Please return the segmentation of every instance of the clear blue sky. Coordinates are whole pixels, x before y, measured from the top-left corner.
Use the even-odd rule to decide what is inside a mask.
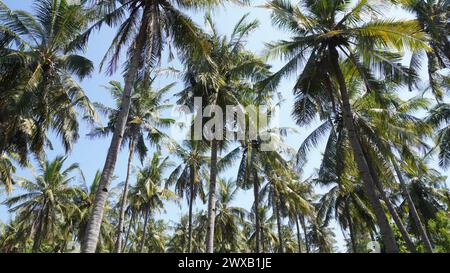
[[[248,49],[260,54],[264,48],[264,43],[288,37],[271,25],[269,11],[255,6],[266,2],[262,0],[255,0],[252,7],[239,7],[230,5],[223,9],[216,9],[213,13],[215,21],[222,33],[229,34],[237,21],[246,13],[250,13],[250,19],[258,19],[261,27],[248,38]],[[104,28],[102,31],[92,36],[86,55],[97,65],[97,73],[80,83],[92,101],[96,101],[113,106],[111,98],[106,90],[100,86],[107,84],[111,80],[122,81],[120,73],[108,78],[104,73],[98,72],[98,64],[106,51],[115,32],[114,30]],[[80,133],[80,139],[75,145],[73,151],[69,154],[68,163],[78,162],[88,182],[92,180],[96,171],[103,167],[104,162],[110,139],[90,139],[85,135],[91,130],[82,122]],[[292,121],[291,114],[292,104],[294,100],[292,93],[293,81],[287,78],[278,89],[282,92],[285,102],[280,113],[282,126],[297,127]],[[296,149],[316,124],[312,124],[309,128],[297,128],[301,134],[289,136],[287,143]],[[311,151],[308,164],[305,170],[305,175],[311,174],[320,164],[322,147],[315,151]],[[168,220],[177,221],[182,214],[186,213],[186,209],[182,211],[177,205],[171,204],[167,206],[167,211],[160,216]],[[118,177],[115,183],[123,181],[125,174],[127,153],[122,151],[117,162],[115,175]],[[21,9],[30,10],[32,0],[2,0],[12,9]],[[251,192],[241,192],[236,200],[235,204],[249,209],[253,200]],[[49,160],[63,153],[63,149],[57,140],[54,141],[55,150],[47,152]],[[157,81],[156,88],[161,87],[178,79],[163,77]],[[340,251],[342,249],[342,234],[340,228],[333,224]],[[396,18],[408,16],[405,12],[391,9],[387,16]],[[6,208],[0,204],[0,220],[6,222],[9,218]],[[203,26],[203,14],[199,13],[191,15],[199,25]],[[182,68],[176,60],[171,64],[167,64],[167,60],[163,59],[163,67],[173,66],[181,70]],[[31,178],[33,174],[28,170],[19,170],[18,175]],[[280,67],[281,63],[277,61],[272,61],[274,70]],[[230,177],[235,176],[234,170],[230,170],[225,175]],[[175,93],[183,87],[178,85],[174,89]],[[198,202],[198,209],[206,207]],[[405,92],[404,96],[408,97],[413,94]],[[140,166],[139,162],[135,161],[135,166]],[[175,99],[168,97],[173,104]],[[184,200],[182,204],[186,208]]]

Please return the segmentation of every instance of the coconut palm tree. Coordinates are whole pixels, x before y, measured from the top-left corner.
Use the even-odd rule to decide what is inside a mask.
[[[189,250],[189,215],[182,215],[179,221],[174,223],[175,224],[171,227],[173,230],[173,235],[170,239],[167,245],[167,252],[172,253],[192,253],[192,244],[190,252]]]
[[[257,57],[252,53],[244,49],[246,38],[258,25],[257,21],[246,22],[248,15],[243,16],[237,23],[229,37],[220,35],[212,19],[211,14],[206,14],[205,22],[210,32],[208,37],[212,48],[210,55],[200,58],[186,59],[186,71],[184,75],[186,88],[180,94],[179,103],[194,108],[194,97],[200,97],[211,106],[217,106],[225,110],[227,105],[242,106],[239,98],[242,92],[248,92],[256,82],[269,75],[268,67],[263,60]],[[210,143],[211,149],[211,158],[210,179],[208,197],[208,210],[209,220],[207,240],[207,252],[214,252],[214,234],[216,187],[218,154],[219,150],[224,150],[227,142],[221,141],[225,135],[225,130],[216,123],[220,120],[224,126],[227,118],[223,115],[223,120],[214,116],[220,114],[213,111],[214,108],[205,107],[199,110],[205,111],[205,116],[210,117],[198,121],[211,131],[207,139]]]
[[[308,239],[311,243],[312,249],[313,252],[324,253],[331,253],[335,251],[333,246],[335,242],[334,237],[335,236],[332,230],[328,226],[324,225],[319,222],[312,222],[309,228],[309,233],[306,235],[310,238]]]
[[[364,194],[363,187],[359,181],[355,181],[355,177],[358,177],[357,171],[354,164],[346,164],[345,169],[341,171],[336,168],[336,162],[343,158],[339,155],[338,159],[332,159],[333,163],[328,163],[322,165],[319,177],[314,181],[322,186],[331,187],[327,192],[320,197],[318,204],[317,212],[321,223],[328,225],[330,220],[334,217],[337,222],[342,228],[342,230],[348,229],[350,240],[352,253],[356,253],[359,249],[358,234],[366,230],[373,234],[376,232],[374,215],[368,206],[368,202]],[[329,168],[334,164],[334,169]],[[326,161],[331,161],[327,157]]]
[[[261,253],[268,253],[276,251],[279,244],[277,234],[274,232],[275,218],[269,214],[270,208],[266,206],[261,206],[259,212],[260,224],[261,232],[260,230],[261,242]],[[250,219],[254,221],[254,217],[253,212],[250,216]],[[252,235],[248,237],[253,238],[254,236],[255,230],[253,229]]]
[[[235,252],[239,251],[240,242],[243,238],[241,236],[240,224],[246,216],[247,212],[243,208],[234,206],[230,203],[236,199],[239,188],[237,186],[235,181],[219,179],[218,184],[217,212],[216,221],[216,229],[215,238],[218,252],[224,253]]]
[[[450,42],[449,38],[450,14],[450,2],[446,0],[392,0],[392,2],[400,4],[401,6],[415,15],[421,27],[430,37],[429,45],[433,50],[426,52],[428,63],[428,69],[429,83],[432,91],[439,101],[441,101],[443,97],[442,82],[443,78],[438,72],[441,68],[446,68],[450,66]],[[413,53],[411,60],[411,66],[416,69],[420,67],[421,52]]]
[[[16,171],[16,169],[10,157],[5,153],[6,154],[1,154],[0,161],[0,182],[5,186],[6,192],[10,193],[12,190],[13,185],[15,182],[14,183],[14,178],[13,176]]]
[[[261,170],[263,169],[260,163],[264,161],[266,157],[270,156],[270,153],[266,152],[262,145],[269,145],[274,149],[283,153],[288,154],[293,153],[293,149],[285,144],[285,138],[289,132],[295,132],[294,128],[284,127],[279,128],[270,126],[271,118],[281,105],[281,101],[272,107],[270,98],[271,92],[262,97],[261,92],[255,90],[251,93],[243,93],[240,99],[242,105],[246,107],[257,105],[256,112],[258,116],[256,118],[248,112],[245,113],[246,119],[245,130],[251,130],[252,126],[257,129],[257,135],[256,139],[251,139],[247,133],[242,140],[239,140],[240,144],[235,150],[229,153],[239,153],[240,159],[239,167],[237,177],[238,186],[246,190],[253,187],[254,203],[253,201],[254,210],[257,211],[260,205],[260,191],[263,180]],[[256,247],[255,252],[260,253],[260,240],[259,215],[255,213],[255,222],[256,228],[255,233]],[[268,107],[267,116],[264,116],[259,113],[259,105],[264,104],[267,109]]]
[[[79,189],[77,187],[77,193],[75,198],[74,203],[77,207],[76,212],[73,217],[76,226],[76,230],[75,239],[80,242],[81,247],[80,251],[83,247],[83,239],[86,231],[88,219],[91,212],[101,176],[101,172],[99,169],[95,174],[90,184],[83,175],[82,183]],[[107,248],[104,246],[107,245],[107,240],[113,240],[110,236],[113,226],[111,223],[111,219],[106,216],[103,220],[101,231],[100,242],[98,246],[97,251]],[[108,200],[105,206],[105,211],[106,215],[110,215],[112,209],[111,200]],[[110,251],[112,250],[108,249]]]
[[[334,107],[339,103],[342,111],[342,117],[363,182],[368,199],[375,212],[378,225],[388,252],[399,252],[393,233],[377,196],[374,182],[360,144],[353,119],[353,113],[349,99],[349,94],[341,62],[346,55],[346,63],[353,68],[355,75],[364,81],[365,86],[369,92],[379,89],[380,85],[374,76],[375,71],[384,77],[385,81],[411,81],[411,71],[402,67],[398,63],[400,55],[391,52],[399,51],[406,47],[414,51],[427,47],[425,34],[420,31],[420,27],[416,21],[406,21],[379,19],[375,18],[368,22],[364,21],[365,15],[373,15],[374,7],[367,1],[360,1],[355,4],[348,1],[329,1],[325,0],[315,1],[303,0],[299,5],[292,5],[290,2],[275,0],[268,3],[264,6],[272,11],[273,22],[281,28],[294,34],[293,39],[273,43],[269,45],[268,54],[274,56],[282,56],[288,60],[285,66],[266,81],[267,86],[277,85],[280,79],[296,71],[301,63],[305,63],[303,70],[296,82],[294,90],[297,99],[294,110],[298,124],[308,124],[316,115],[316,109],[324,110]]]
[[[300,197],[302,199],[301,202],[294,202],[287,204],[288,215],[289,219],[289,223],[291,226],[295,226],[297,241],[297,253],[309,252],[307,245],[307,237],[302,237],[300,229],[301,227],[303,228],[302,220],[306,217],[313,215],[313,219],[316,215],[311,210],[310,202],[314,198],[312,189],[312,185],[309,179],[304,181],[297,181],[293,182],[290,186],[292,190],[295,195],[296,199]],[[305,236],[307,232],[304,231]]]
[[[133,197],[138,204],[140,210],[144,215],[144,223],[142,228],[142,232],[139,250],[142,253],[144,249],[147,231],[147,226],[151,215],[157,211],[164,208],[164,201],[176,199],[176,195],[168,189],[163,187],[164,183],[163,175],[166,170],[172,166],[172,164],[167,157],[163,158],[158,151],[157,153],[155,153],[148,166],[138,171],[137,178],[137,183],[131,193]]]
[[[435,141],[436,145],[439,149],[438,160],[439,158],[439,164],[441,167],[448,168],[450,165],[450,150],[449,146],[450,132],[450,104],[443,103],[435,106],[429,112],[429,116],[424,120],[427,122],[437,131],[435,135]]]
[[[51,147],[51,142],[47,135],[49,131],[54,131],[61,140],[66,151],[72,148],[72,144],[79,138],[78,132],[79,126],[78,119],[80,115],[91,120],[96,118],[94,108],[81,87],[80,87],[73,76],[83,79],[90,75],[94,68],[93,62],[78,54],[81,48],[74,48],[69,45],[86,27],[91,14],[79,5],[69,5],[66,0],[51,1],[47,0],[34,0],[33,4],[34,10],[33,14],[21,10],[15,11],[10,9],[0,0],[0,26],[2,30],[0,34],[0,84],[5,87],[0,96],[0,154],[9,153],[15,153],[19,156],[21,165],[26,165],[27,157],[30,152],[41,156],[45,147]]]
[[[205,154],[209,148],[205,142],[196,140],[188,140],[184,142],[184,146],[176,145],[172,146],[172,152],[181,159],[181,163],[174,170],[170,175],[168,179],[168,187],[175,182],[175,191],[181,199],[185,195],[189,207],[188,214],[188,252],[191,253],[193,248],[192,249],[193,215],[193,205],[198,195],[204,203],[205,201],[205,194],[203,188],[203,182],[205,175],[208,172],[205,169],[210,159]]]
[[[184,14],[181,10],[196,9],[215,6],[226,1],[212,0],[192,1],[188,0],[174,1],[161,0],[153,1],[139,0],[125,1],[107,0],[95,4],[94,8],[101,16],[74,44],[82,45],[86,43],[92,31],[100,28],[105,24],[112,26],[119,26],[117,33],[101,65],[108,62],[107,70],[112,73],[116,70],[122,50],[128,46],[128,61],[126,62],[124,91],[120,109],[103,170],[102,176],[94,207],[88,226],[83,252],[95,252],[103,214],[103,210],[108,194],[108,190],[114,170],[119,150],[121,146],[128,119],[133,89],[138,79],[147,82],[149,73],[160,61],[162,52],[165,45],[176,47],[183,58],[189,55],[201,55],[209,53],[201,32],[191,19]],[[237,0],[233,2],[243,2]]]
[[[10,208],[10,212],[16,212],[20,221],[29,223],[29,234],[33,236],[33,243],[32,252],[39,252],[42,242],[51,235],[55,237],[66,217],[69,207],[73,206],[73,201],[76,191],[71,184],[76,178],[73,174],[74,171],[79,170],[78,164],[72,164],[66,168],[63,167],[67,157],[60,156],[51,161],[43,161],[39,163],[39,170],[40,174],[33,180],[21,179],[18,182],[26,192],[9,198],[4,202]]]
[[[176,122],[172,119],[160,117],[162,112],[171,106],[162,102],[163,97],[171,88],[174,84],[168,85],[159,90],[154,90],[149,86],[144,86],[141,82],[134,87],[135,92],[131,101],[130,112],[129,112],[127,125],[125,129],[122,145],[128,142],[129,150],[126,177],[122,197],[120,201],[120,210],[115,251],[120,253],[122,246],[122,236],[124,227],[125,211],[127,203],[128,191],[134,154],[137,153],[142,164],[148,150],[145,140],[145,134],[147,134],[147,138],[152,146],[159,147],[161,140],[167,140],[168,136],[160,130],[167,127]],[[104,127],[95,128],[93,132],[88,135],[93,136],[106,136],[114,132],[115,125],[118,115],[120,112],[121,102],[123,95],[123,86],[118,82],[112,81],[107,88],[113,96],[116,103],[116,108],[111,108],[97,102],[95,106],[102,112],[108,115],[109,119],[108,125]]]
[[[404,161],[416,152],[413,147],[423,149],[428,147],[422,139],[430,134],[430,126],[412,115],[416,111],[422,109],[428,105],[428,101],[421,97],[415,97],[409,100],[402,100],[393,94],[394,90],[386,90],[377,94],[370,93],[360,94],[359,83],[348,81],[349,90],[353,90],[351,100],[355,115],[354,120],[359,126],[358,130],[365,155],[368,161],[374,179],[377,185],[379,193],[400,231],[410,251],[415,253],[416,249],[395,208],[392,201],[387,196],[384,184],[390,188],[398,186],[391,181],[398,180],[404,194],[405,190],[402,181],[402,177],[396,170],[397,161]],[[346,185],[344,189],[350,186],[357,189],[345,180],[349,179],[350,183],[355,183],[359,180],[357,172],[352,171],[353,157],[347,152],[346,145],[342,140],[346,138],[346,133],[343,129],[342,119],[338,113],[333,124],[331,119],[327,120],[308,136],[299,150],[300,155],[308,151],[311,146],[317,144],[317,138],[329,132],[329,136],[319,174],[321,183],[329,183],[326,181],[341,181],[337,184]],[[340,195],[338,188],[329,191],[330,195],[325,203],[328,205],[337,200],[330,196]],[[400,159],[396,157],[397,153],[401,155]],[[343,191],[345,196],[350,192]],[[409,203],[412,209],[415,204]],[[366,223],[370,222],[367,217]],[[407,200],[409,196],[405,195]]]
[[[425,251],[429,252],[433,252],[433,248],[426,222],[427,223],[431,220],[436,218],[439,211],[445,210],[445,205],[448,201],[449,191],[445,184],[446,177],[442,176],[440,172],[434,169],[430,168],[425,160],[416,157],[414,161],[405,161],[399,168],[399,177],[403,176],[402,187],[402,195],[406,197],[400,207],[403,211],[407,213],[411,228],[414,232],[418,233],[422,240]]]

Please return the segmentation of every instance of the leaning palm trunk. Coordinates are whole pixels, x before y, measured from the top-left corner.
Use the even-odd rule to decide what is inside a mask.
[[[365,192],[371,205],[374,210],[378,226],[380,229],[381,236],[388,253],[398,253],[399,251],[392,229],[390,226],[375,189],[375,184],[369,170],[368,164],[364,156],[361,145],[357,136],[353,121],[353,117],[345,79],[339,66],[339,54],[335,48],[331,48],[330,57],[332,63],[331,64],[338,81],[340,93],[341,93],[343,117],[344,125],[347,130],[349,139],[358,168],[363,182]]]
[[[127,231],[121,252],[125,252],[127,244],[128,244],[129,237],[131,230],[132,227],[134,222],[135,217],[135,213],[133,212],[132,211],[131,216],[130,222],[129,222]]]
[[[192,254],[192,230],[193,222],[192,224],[193,218],[193,210],[194,192],[194,184],[196,179],[195,174],[194,166],[191,166],[190,175],[190,183],[189,188],[190,192],[189,203],[189,209],[188,222],[189,220],[188,227],[188,252]]]
[[[417,253],[415,246],[410,237],[401,219],[392,203],[385,193],[384,187],[379,178],[377,172],[373,169],[372,164],[370,157],[366,157],[367,161],[369,164],[369,169],[380,194],[380,196],[386,205],[387,208],[401,234],[402,237],[405,242],[407,247],[411,253]]]
[[[216,139],[211,140],[211,163],[209,192],[208,201],[208,221],[206,241],[206,253],[214,253],[214,232],[215,228],[216,206],[216,188],[217,168],[217,164],[218,144]]]
[[[82,252],[87,253],[94,253],[96,249],[100,232],[101,225],[103,217],[104,208],[108,195],[108,188],[110,184],[125,130],[131,103],[131,97],[134,84],[137,78],[142,51],[145,43],[148,38],[146,34],[148,26],[148,20],[144,19],[141,24],[140,28],[135,41],[130,62],[127,73],[125,77],[125,84],[120,113],[119,113],[110,145],[96,195],[95,197],[92,211],[88,221]],[[145,6],[143,18],[152,18],[150,6]]]
[[[143,253],[145,243],[147,227],[149,215],[150,208],[148,207],[147,207],[145,212],[144,221],[143,232],[140,244],[140,253]]]
[[[305,245],[306,253],[308,253],[310,252],[309,239],[308,241],[307,230],[306,223],[305,219],[303,215],[299,214],[298,217],[300,221],[300,223],[302,227],[305,239]]]
[[[356,235],[351,217],[348,202],[345,206],[345,215],[347,219],[349,230],[350,237],[352,248],[352,253],[357,253],[357,244],[355,235]]]
[[[393,165],[400,183],[400,184],[404,197],[406,200],[415,225],[419,232],[423,243],[424,243],[426,251],[430,253],[433,253],[433,248],[430,241],[424,226],[423,225],[419,217],[418,213],[404,181],[401,173],[398,168],[397,164],[393,160]]]
[[[380,195],[382,199],[385,203],[389,212],[393,219],[400,232],[402,237],[406,244],[406,245],[410,252],[415,253],[417,252],[413,242],[412,241],[396,210],[389,199],[386,195],[382,187],[380,187]],[[377,184],[380,185],[380,183]]]
[[[297,237],[298,249],[299,253],[300,253],[304,252],[302,250],[302,240],[300,231],[300,227],[299,220],[295,214],[294,218],[296,227]]]
[[[37,230],[34,236],[33,241],[32,252],[35,253],[39,252],[40,247],[41,243],[43,226],[43,220],[41,219],[40,218]]]
[[[129,154],[127,166],[127,171],[125,183],[123,192],[122,197],[118,226],[116,243],[115,246],[115,251],[116,253],[120,253],[122,248],[122,235],[124,231],[124,225],[125,213],[127,202],[129,183],[133,158],[135,147],[135,140],[133,136],[130,141],[129,152]]]

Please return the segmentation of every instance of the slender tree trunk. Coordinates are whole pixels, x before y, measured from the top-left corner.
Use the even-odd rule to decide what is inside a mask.
[[[42,238],[45,222],[48,217],[49,212],[47,208],[45,210],[41,210],[39,213],[38,219],[39,222],[37,230],[34,236],[33,241],[32,252],[35,253],[39,252],[42,240]],[[47,202],[47,200],[45,197],[44,202],[44,207]]]
[[[353,225],[348,204],[346,204],[345,207],[345,212],[348,223],[349,228],[350,238],[352,246],[352,253],[357,253],[357,244],[355,236],[357,234],[355,234]]]
[[[122,98],[121,107],[117,120],[101,177],[94,201],[93,207],[88,222],[82,252],[87,253],[94,253],[97,245],[104,211],[104,207],[108,196],[108,190],[115,167],[118,155],[123,138],[131,104],[131,97],[134,85],[136,81],[141,57],[141,53],[147,39],[147,30],[149,26],[149,22],[148,18],[152,18],[151,13],[151,5],[146,5],[143,12],[144,19],[141,23],[140,29],[135,41],[132,51],[131,59],[125,79],[124,93]]]
[[[400,182],[400,184],[404,197],[406,200],[415,225],[419,232],[423,243],[424,243],[426,251],[429,253],[433,253],[433,248],[430,241],[424,226],[423,225],[420,219],[417,211],[413,201],[406,186],[406,184],[400,171],[398,167],[396,162],[392,161],[395,171]]]
[[[379,179],[378,175],[375,170],[371,167],[370,168],[371,174],[380,193],[380,195],[382,199],[385,203],[389,212],[393,219],[401,234],[404,241],[405,241],[406,245],[410,252],[415,253],[416,253],[416,249],[401,219],[392,203],[387,196],[384,190],[384,186],[383,185]],[[370,159],[368,156],[367,159],[370,163]]]
[[[34,253],[38,253],[40,248],[42,235],[43,224],[43,220],[41,219],[39,222],[37,230],[34,236],[33,241],[32,252]]]
[[[208,202],[208,221],[206,241],[206,253],[214,253],[214,231],[215,227],[216,207],[216,190],[217,168],[217,164],[218,144],[216,139],[211,140],[211,161],[210,180]]]
[[[260,225],[259,204],[259,183],[256,171],[253,171],[253,175],[254,177],[253,181],[254,199],[255,221],[255,233],[256,247],[255,251],[256,253],[260,253],[261,249],[260,248],[261,242],[260,235],[261,229]]]
[[[134,212],[132,212],[132,213],[129,225],[128,226],[127,232],[125,238],[122,248],[121,252],[125,252],[126,246],[127,246],[129,237],[131,230],[132,227],[134,222],[135,216]]]
[[[261,253],[264,253],[266,250],[265,240],[264,236],[263,227],[261,224],[260,234],[261,244]]]
[[[122,248],[122,235],[124,231],[124,225],[125,213],[127,202],[129,183],[130,178],[131,174],[132,164],[135,147],[135,140],[133,136],[130,140],[129,153],[128,161],[127,166],[127,171],[125,183],[121,201],[119,220],[118,226],[117,235],[115,246],[115,251],[116,253],[120,253]]]
[[[305,245],[306,253],[310,253],[310,249],[309,242],[307,234],[307,230],[306,223],[304,218],[300,213],[298,216],[303,230],[305,241]]]
[[[194,190],[194,185],[196,178],[195,169],[194,171],[194,166],[191,166],[190,173],[190,183],[189,187],[190,187],[189,207],[189,212],[188,219],[189,217],[188,230],[188,252],[192,254],[192,239],[193,213],[193,209],[194,195],[195,197]]]
[[[302,253],[302,240],[300,230],[299,220],[295,214],[295,219],[293,220],[295,220],[297,236],[298,249],[299,253]]]
[[[389,199],[384,192],[381,192],[381,196],[387,207],[387,208],[400,232],[404,241],[405,241],[406,245],[410,252],[415,253],[417,252],[413,242],[412,241],[401,219],[396,210],[392,204]]]
[[[349,139],[360,174],[363,181],[365,191],[369,201],[375,213],[378,226],[387,252],[390,253],[398,253],[399,251],[392,228],[390,226],[382,206],[375,189],[375,184],[370,173],[369,168],[361,147],[353,121],[353,113],[351,108],[350,101],[344,76],[339,66],[339,54],[335,48],[330,48],[330,54],[331,64],[338,81],[341,95],[344,126],[347,130]]]
[[[144,221],[143,232],[140,244],[140,253],[143,253],[145,243],[145,239],[147,230],[147,226],[148,222],[150,208],[148,207],[145,212]]]
[[[279,242],[279,253],[284,253],[284,245],[282,235],[281,217],[280,212],[280,207],[278,194],[277,193],[274,197],[274,206],[277,222],[277,226]]]

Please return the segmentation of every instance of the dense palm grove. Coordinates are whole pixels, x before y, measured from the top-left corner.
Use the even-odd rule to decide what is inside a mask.
[[[349,253],[368,252],[368,245],[378,242],[383,252],[450,252],[450,193],[446,183],[446,171],[450,164],[450,105],[445,102],[450,86],[450,0],[393,0],[380,7],[379,1],[361,0],[271,0],[259,6],[271,13],[272,24],[290,38],[268,43],[263,57],[246,49],[246,38],[260,26],[245,15],[228,34],[220,33],[210,9],[222,9],[229,5],[257,5],[248,0],[108,0],[96,1],[34,0],[31,12],[11,9],[0,0],[0,190],[10,214],[9,222],[0,224],[0,252],[238,252],[325,253],[338,251],[335,233],[342,232],[345,239],[343,249]],[[247,116],[241,131],[256,122],[259,134],[256,140],[246,136],[238,141],[226,138],[173,140],[168,129],[172,126],[185,126],[193,131],[194,123],[207,124],[212,117],[195,118],[191,124],[183,124],[167,115],[172,107],[166,100],[172,96],[179,105],[194,109],[194,97],[224,109],[228,105],[267,107],[270,111],[264,126]],[[122,71],[123,82],[102,83],[114,99],[115,106],[91,101],[79,83],[99,69],[85,56],[91,35],[100,35],[108,28],[113,28],[115,36],[99,67],[109,75]],[[300,129],[319,122],[295,152],[284,140],[297,129],[272,126],[270,119],[280,107],[277,90],[284,78],[293,79],[295,101],[292,116]],[[86,181],[78,164],[68,164],[72,148],[80,137],[90,137],[94,148],[97,137],[109,137],[111,141],[102,169],[97,172],[93,181]],[[323,142],[323,158],[311,176],[303,175],[305,163]],[[175,222],[160,217],[168,203],[178,204],[187,213]],[[177,90],[174,83],[158,89],[154,83],[167,70],[175,73],[183,88]],[[413,14],[416,19],[389,19],[383,13],[393,4]],[[252,201],[251,208],[236,207],[235,202],[239,191],[247,191]],[[62,143],[65,155],[50,159],[45,153],[52,148],[52,141]],[[165,55],[179,59],[181,65],[176,72],[165,68]],[[204,26],[197,25],[189,16],[192,10],[205,13]],[[126,151],[128,165],[124,170],[115,168],[120,151]],[[263,136],[278,136],[272,150],[263,149]],[[276,71],[267,64],[268,60],[282,60],[283,66]],[[18,171],[33,167],[33,177],[21,178]],[[88,136],[79,135],[82,122],[91,127]],[[401,93],[408,89],[418,95],[405,99]],[[116,173],[123,173],[126,180],[113,183]],[[419,71],[426,71],[428,78],[419,77]]]

